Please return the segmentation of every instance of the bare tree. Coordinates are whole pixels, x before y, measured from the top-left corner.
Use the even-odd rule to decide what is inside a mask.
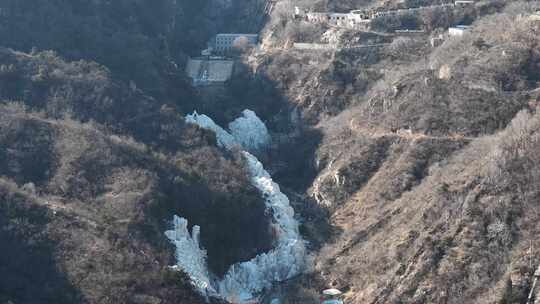
[[[243,51],[247,50],[249,46],[249,41],[247,37],[245,36],[240,36],[234,39],[232,46],[233,44],[233,46],[236,50]]]

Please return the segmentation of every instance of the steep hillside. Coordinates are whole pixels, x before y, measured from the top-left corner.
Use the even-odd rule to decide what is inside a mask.
[[[197,97],[184,75],[183,68],[188,56],[199,55],[212,35],[220,31],[257,31],[261,24],[261,12],[266,1],[222,0],[184,1],[170,0],[159,0],[148,2],[133,0],[107,1],[87,1],[77,0],[68,2],[56,0],[44,2],[8,0],[0,0],[0,36],[3,46],[25,52],[53,50],[65,59],[94,61],[110,69],[116,79],[138,86],[148,94],[167,102],[186,106],[190,112],[194,108],[190,105]]]
[[[168,303],[181,300],[189,289],[177,287],[172,276],[168,282],[162,281],[171,276],[166,267],[173,264],[172,251],[162,233],[169,228],[173,214],[181,214],[206,230],[201,240],[208,252],[210,266],[218,273],[225,270],[232,263],[250,258],[268,246],[268,224],[264,220],[264,207],[256,190],[250,186],[238,160],[224,158],[219,151],[203,141],[179,154],[163,154],[131,139],[105,133],[93,124],[81,124],[70,119],[62,121],[46,119],[43,114],[25,112],[23,105],[10,103],[2,105],[0,143],[2,181],[5,186],[3,192],[8,199],[3,202],[6,232],[12,231],[10,222],[16,223],[13,233],[5,237],[25,244],[30,231],[25,231],[25,217],[32,216],[31,223],[38,215],[24,214],[24,210],[47,215],[38,222],[45,228],[39,244],[47,249],[43,269],[57,265],[69,286],[88,303],[127,303],[140,292],[157,297]],[[23,300],[22,295],[6,289],[7,297],[16,302]],[[28,207],[10,207],[12,200],[28,201]],[[15,285],[30,286],[30,282],[22,275]],[[8,267],[7,278],[19,271],[16,267]],[[5,254],[16,255],[10,248],[4,248]],[[46,296],[56,296],[52,290]],[[191,134],[196,137],[199,130]]]
[[[48,118],[61,119],[66,116],[70,116],[76,120],[86,122],[91,120],[101,125],[107,126],[111,131],[130,135],[143,142],[162,148],[178,149],[181,139],[178,135],[183,125],[178,114],[176,105],[157,100],[148,96],[139,89],[116,79],[107,68],[90,61],[67,62],[52,51],[37,52],[30,54],[1,48],[0,53],[1,58],[0,75],[2,79],[0,93],[3,100],[21,101],[33,111],[43,111]],[[170,125],[169,129],[163,126]]]
[[[331,287],[342,289],[347,303],[523,303],[540,260],[537,250],[540,151],[540,17],[531,16],[540,8],[535,1],[478,0],[473,3],[441,5],[440,1],[280,0],[267,7],[265,0],[141,1],[28,1],[0,0],[0,209],[0,273],[0,303],[220,303],[196,293],[186,273],[168,267],[196,264],[192,274],[203,268],[207,284],[198,290],[210,296],[215,285],[226,290],[231,301],[251,293],[304,269],[304,246],[309,252],[309,266],[303,274],[263,293],[262,304],[276,296],[284,303],[318,303],[320,289]],[[237,56],[234,76],[224,87],[196,88],[184,77],[183,66],[188,55],[198,55],[215,32],[256,32],[262,28],[260,44]],[[231,144],[226,150],[213,132],[192,124],[198,116],[204,128],[208,117],[194,114],[186,124],[185,114],[195,109],[211,116],[223,127],[247,107],[255,111],[267,125],[258,120],[256,128],[248,122],[237,129],[250,134],[250,128],[261,130],[272,145],[255,152],[263,164]],[[172,229],[173,214],[186,218],[190,226],[200,225],[202,250],[195,248],[196,256],[173,246],[163,232]],[[356,9],[371,9],[375,19],[358,29],[309,19],[302,10],[344,12]],[[448,27],[464,25],[463,34],[450,35]],[[185,239],[196,244],[197,232]],[[290,243],[303,250],[290,252]],[[303,9],[293,17],[296,5]],[[264,8],[274,8],[267,17]]]
[[[478,1],[472,9],[434,23],[427,12],[416,16],[421,32],[401,34],[389,26],[360,31],[313,23],[276,12],[267,26],[263,53],[256,54],[259,71],[278,85],[295,109],[297,126],[311,131],[300,135],[300,139],[286,142],[285,155],[275,157],[286,164],[281,173],[282,181],[300,192],[304,191],[303,183],[289,180],[289,175],[302,176],[310,186],[306,193],[308,205],[326,208],[329,214],[327,221],[304,211],[306,235],[314,242],[323,244],[312,252],[314,260],[312,272],[284,287],[285,302],[317,303],[316,293],[322,288],[335,287],[344,290],[347,303],[523,303],[532,283],[532,275],[539,262],[536,248],[538,186],[538,161],[534,151],[538,148],[537,111],[540,82],[538,75],[540,57],[538,52],[540,24],[529,17],[539,7],[531,2]],[[329,1],[321,4],[316,11],[349,10],[371,5],[381,10],[391,9],[395,3],[339,3],[339,9]],[[446,27],[466,22],[472,25],[462,37],[450,37]],[[334,49],[308,50],[294,48],[294,41],[333,45]],[[299,161],[295,149],[313,153]],[[315,144],[301,142],[302,135],[317,140]],[[400,5],[416,8],[412,1]],[[292,1],[293,5],[308,5],[301,1]],[[443,40],[431,45],[431,38]],[[315,170],[314,176],[303,174]]]
[[[158,300],[162,303],[197,302],[203,301],[192,292],[188,282],[166,268],[174,263],[173,250],[162,233],[170,227],[173,214],[179,214],[189,219],[191,224],[203,227],[202,243],[208,253],[209,267],[219,275],[233,263],[246,260],[267,249],[271,243],[269,225],[259,193],[247,180],[242,161],[235,154],[225,155],[216,148],[214,135],[184,123],[175,106],[169,106],[146,95],[142,91],[116,80],[106,68],[95,63],[83,61],[66,62],[52,52],[24,53],[1,49],[0,114],[0,172],[2,187],[2,243],[21,244],[4,248],[1,266],[9,281],[1,284],[0,296],[3,301],[34,303],[150,303]],[[44,277],[50,269],[55,269],[46,288],[33,286],[45,283]],[[8,264],[9,258],[20,255],[25,258],[18,264]],[[20,271],[30,272],[36,262],[36,277],[23,276]]]
[[[138,85],[152,91],[155,96],[163,97],[171,94],[166,82],[174,80],[181,84],[181,77],[174,76],[176,68],[171,60],[173,55],[204,44],[204,30],[201,28],[201,38],[195,39],[187,34],[183,36],[177,35],[177,30],[186,31],[183,22],[176,21],[194,22],[197,16],[192,14],[188,14],[193,20],[187,20],[176,15],[182,12],[177,3],[169,0],[157,1],[151,7],[136,1],[69,1],[51,1],[43,2],[2,0],[0,4],[3,14],[1,19],[0,34],[4,47],[9,47],[29,53],[33,48],[40,50],[54,50],[70,60],[85,59],[95,61],[106,66],[126,81],[132,80]],[[180,37],[186,37],[180,50],[174,43]],[[204,7],[206,1],[196,2]],[[190,6],[186,9],[198,9]],[[174,100],[170,95],[169,100]]]
[[[405,149],[399,159],[386,159],[376,174],[339,209],[332,215],[332,222],[345,232],[320,252],[316,266],[326,280],[346,289],[351,303],[522,303],[530,285],[531,265],[537,265],[539,257],[528,250],[537,246],[538,220],[537,212],[539,164],[536,154],[538,147],[538,115],[520,112],[505,131],[495,136],[476,139],[460,151],[452,153],[445,160],[426,167],[420,175],[414,175],[410,168],[411,160],[406,160],[407,154],[429,139],[404,140],[400,145]],[[414,150],[413,162],[421,162],[424,154]]]

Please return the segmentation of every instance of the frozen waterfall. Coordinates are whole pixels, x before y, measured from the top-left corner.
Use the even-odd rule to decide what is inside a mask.
[[[244,110],[242,113],[243,116],[238,118],[229,124],[229,128],[233,137],[245,149],[252,152],[256,152],[266,147],[270,144],[271,139],[265,124],[252,110]]]
[[[176,245],[177,266],[189,274],[193,283],[202,294],[213,296],[218,296],[236,303],[241,303],[254,298],[256,294],[267,288],[271,287],[272,283],[288,279],[300,273],[305,265],[305,245],[300,235],[297,222],[294,218],[294,212],[287,197],[280,190],[279,185],[275,183],[258,159],[247,151],[242,151],[251,183],[262,192],[267,208],[272,211],[273,219],[272,223],[277,231],[277,246],[268,252],[261,254],[249,261],[235,264],[227,272],[222,279],[212,282],[206,263],[206,252],[200,249],[198,241],[199,228],[195,226],[191,237],[187,230],[187,220],[175,217],[175,229],[166,232],[167,237]],[[186,117],[187,121],[215,132],[219,146],[230,149],[236,146],[252,151],[263,148],[271,142],[267,129],[253,111],[245,110],[242,117],[229,124],[232,135],[216,124],[207,116],[194,113]]]
[[[248,152],[243,151],[252,184],[262,192],[267,208],[271,209],[273,214],[273,223],[277,231],[277,247],[268,252],[261,254],[250,261],[233,265],[219,284],[218,292],[227,299],[233,299],[248,300],[265,288],[271,287],[272,283],[286,280],[300,273],[304,265],[305,249],[304,242],[299,234],[298,223],[294,218],[294,211],[290,205],[288,199],[280,190],[279,186],[275,183],[259,161]]]
[[[188,231],[188,221],[175,215],[173,219],[173,230],[166,231],[165,234],[170,241],[174,244],[176,248],[175,257],[179,262],[177,266],[181,267],[189,275],[194,286],[199,290],[209,294],[216,293],[212,286],[206,262],[206,251],[201,249],[199,241],[200,230],[200,226],[193,226],[191,236]]]
[[[223,147],[229,150],[238,145],[238,144],[233,136],[215,123],[211,118],[203,114],[199,114],[195,111],[194,113],[186,116],[185,119],[186,121],[197,125],[203,128],[213,131],[216,135],[217,142],[218,146]]]
[[[244,110],[242,113],[243,116],[236,119],[229,124],[230,133],[219,126],[209,117],[203,114],[194,113],[186,116],[186,121],[196,124],[203,128],[215,131],[218,142],[218,146],[230,149],[236,145],[250,152],[257,152],[265,148],[270,144],[271,138],[267,129],[264,123],[252,110]]]

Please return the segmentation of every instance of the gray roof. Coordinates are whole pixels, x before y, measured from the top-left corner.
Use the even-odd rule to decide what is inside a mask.
[[[225,82],[231,78],[234,66],[234,61],[230,60],[218,60],[196,59],[190,59],[187,64],[186,68],[186,72],[187,76],[191,78],[196,82],[200,81],[213,82]]]

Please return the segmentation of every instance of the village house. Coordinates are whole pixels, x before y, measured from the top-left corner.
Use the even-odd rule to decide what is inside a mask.
[[[343,13],[330,13],[332,14],[328,14],[329,22],[330,24],[341,27],[346,27],[350,26],[349,14]]]
[[[354,27],[368,23],[370,23],[372,18],[372,13],[364,10],[352,10],[348,15],[348,17],[352,26]]]

